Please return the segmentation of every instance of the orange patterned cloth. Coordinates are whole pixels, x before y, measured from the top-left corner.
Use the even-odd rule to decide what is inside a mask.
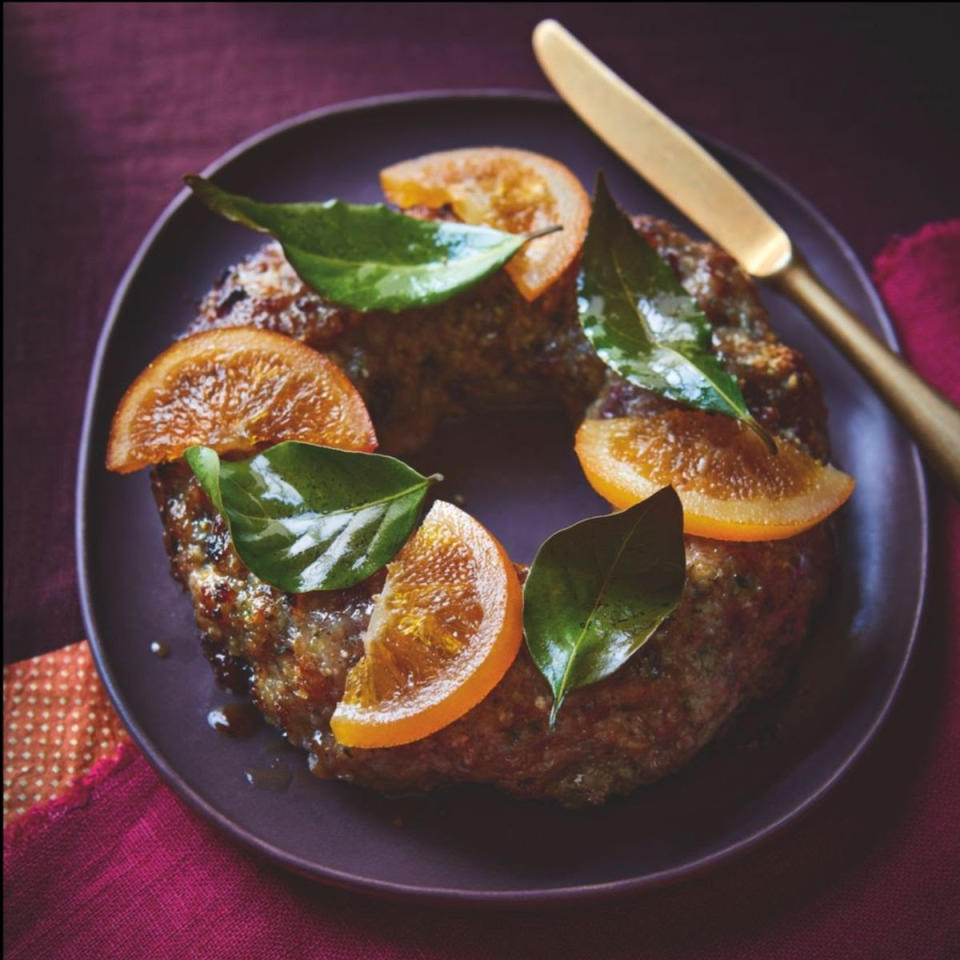
[[[85,773],[102,757],[113,752],[120,743],[129,739],[121,720],[114,710],[95,668],[88,643],[83,641],[53,652],[3,666],[3,822],[5,826],[35,805],[55,798],[65,793],[75,779]]]

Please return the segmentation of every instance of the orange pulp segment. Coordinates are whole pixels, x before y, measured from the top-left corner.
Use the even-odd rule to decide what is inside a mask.
[[[666,485],[673,485],[683,504],[685,533],[716,539],[748,541],[784,539],[810,528],[840,507],[853,491],[854,479],[833,467],[820,463],[789,442],[776,437],[777,455],[771,455],[757,435],[733,418],[697,411],[673,410],[651,416],[585,420],[577,432],[575,447],[583,470],[592,487],[615,507],[624,508],[642,500]]]
[[[536,299],[567,269],[581,248],[591,211],[590,200],[574,173],[556,160],[523,150],[497,147],[444,151],[401,162],[380,171],[381,185],[387,199],[402,208],[423,205],[436,208],[449,204],[461,221],[470,224],[483,224],[511,233],[525,234],[560,223],[562,230],[528,242],[509,262],[505,268],[521,294],[529,301]]]
[[[376,602],[364,640],[365,654],[348,672],[344,696],[334,711],[330,726],[337,741],[345,746],[367,748],[395,746],[421,739],[453,722],[481,701],[503,677],[518,652],[522,638],[521,589],[515,569],[502,546],[479,522],[449,503],[438,500],[388,568],[385,584]]]
[[[205,444],[220,452],[253,452],[260,444],[296,440],[360,451],[375,450],[377,439],[364,402],[344,373],[328,358],[300,342],[278,333],[246,327],[204,331],[176,342],[151,362],[126,392],[114,415],[109,438],[106,465],[111,471],[127,473],[152,464],[178,459],[190,445]]]

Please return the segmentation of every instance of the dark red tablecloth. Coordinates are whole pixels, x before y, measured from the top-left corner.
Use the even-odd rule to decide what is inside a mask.
[[[9,4],[4,7],[5,270],[4,275],[4,655],[7,662],[72,643],[81,636],[73,552],[73,482],[84,391],[94,344],[113,290],[144,233],[176,190],[181,172],[201,168],[239,140],[289,115],[337,101],[402,90],[489,86],[547,88],[529,52],[529,30],[543,16],[559,17],[624,76],[675,117],[753,156],[793,184],[825,213],[869,262],[892,236],[960,213],[960,96],[951,6],[410,4],[374,5],[67,5]],[[458,954],[534,956],[880,956],[925,958],[960,953],[960,936],[943,911],[958,907],[959,864],[942,853],[958,850],[957,631],[956,511],[934,481],[930,601],[925,628],[902,696],[880,737],[853,772],[811,816],[749,857],[687,885],[582,913],[574,909],[528,921],[490,920],[433,909],[386,906],[316,890],[278,874],[264,874],[287,911],[322,904],[343,912],[345,936],[320,956],[356,957],[369,928],[399,956]],[[908,355],[936,354],[931,332],[903,328]]]

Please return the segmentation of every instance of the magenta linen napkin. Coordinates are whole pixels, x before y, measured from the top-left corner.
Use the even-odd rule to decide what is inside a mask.
[[[956,403],[960,405],[960,218],[928,225],[910,237],[894,237],[876,260],[874,274],[875,281],[895,320],[906,356],[927,380]]]

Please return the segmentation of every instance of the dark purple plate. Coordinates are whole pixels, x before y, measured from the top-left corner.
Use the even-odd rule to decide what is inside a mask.
[[[116,294],[100,341],[88,395],[78,483],[78,553],[87,630],[103,680],[133,737],[169,785],[230,835],[296,872],[349,888],[435,900],[549,901],[622,892],[678,878],[738,852],[780,828],[822,796],[860,753],[889,709],[912,648],[924,591],[927,549],[926,501],[920,462],[910,442],[865,383],[795,308],[770,290],[761,291],[783,340],[806,353],[826,392],[836,463],[857,478],[857,489],[838,520],[843,572],[801,665],[782,694],[746,715],[681,773],[597,810],[574,812],[517,800],[482,787],[456,788],[424,798],[388,799],[348,785],[315,780],[305,772],[305,758],[265,727],[249,740],[230,740],[208,727],[206,713],[231,699],[217,689],[201,652],[188,598],[171,579],[146,472],[124,478],[103,469],[109,421],[120,396],[141,369],[185,327],[197,302],[223,269],[259,246],[259,237],[213,216],[183,190],[163,213],[141,247]],[[553,97],[496,91],[395,97],[323,110],[280,125],[242,144],[208,169],[225,188],[269,200],[341,198],[364,203],[379,200],[378,169],[394,161],[437,149],[494,144],[522,147],[557,157],[591,186],[598,169],[605,170],[614,196],[628,209],[658,214],[690,227]],[[531,412],[527,418],[478,417],[467,442],[464,429],[442,431],[415,462],[448,475],[445,495],[464,493],[467,507],[503,540],[515,559],[528,560],[543,538],[558,527],[608,509],[586,486],[571,452],[569,429],[552,414]],[[895,339],[876,294],[849,247],[811,206],[773,176],[727,148],[705,144],[786,229],[832,289],[890,344]],[[290,786],[276,791],[248,784],[244,770],[289,770]],[[152,640],[169,646],[170,658],[160,661],[149,651]]]

